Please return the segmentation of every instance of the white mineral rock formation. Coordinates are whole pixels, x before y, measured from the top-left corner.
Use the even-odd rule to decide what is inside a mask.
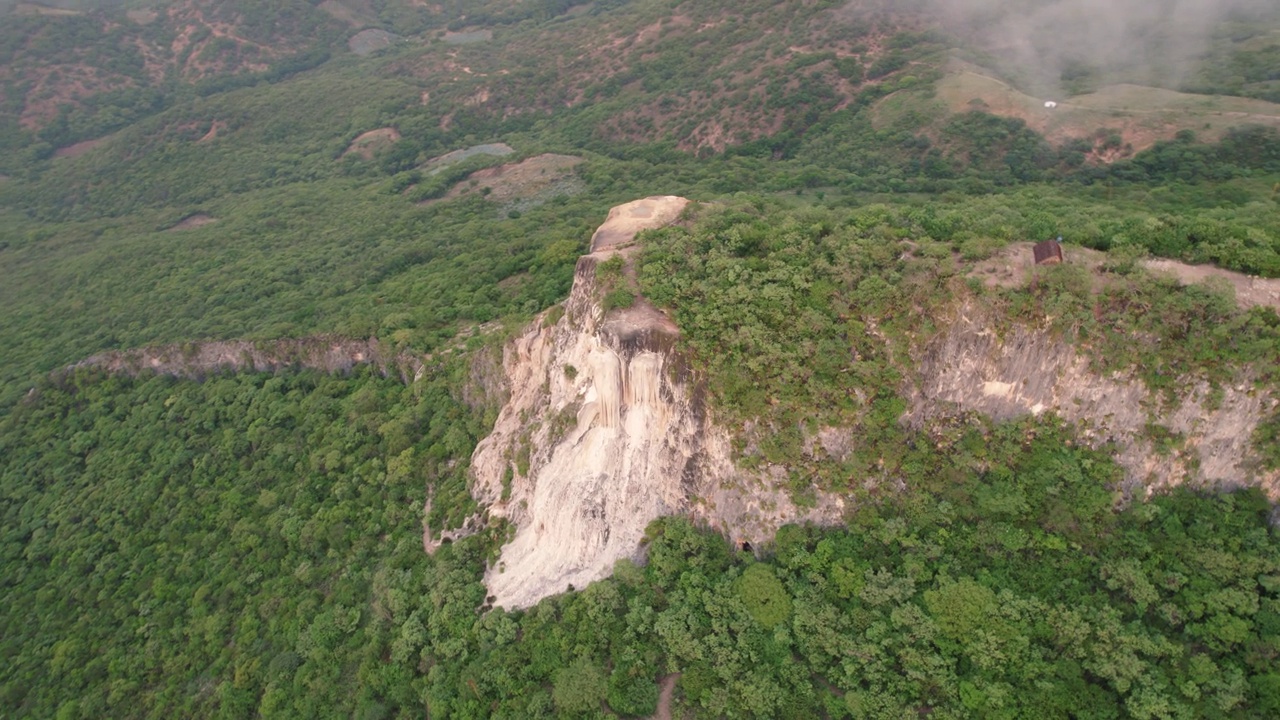
[[[651,197],[614,208],[592,239],[591,253],[578,261],[573,288],[558,320],[544,315],[506,349],[504,364],[510,395],[490,434],[473,453],[473,494],[495,516],[507,517],[518,529],[485,579],[496,606],[529,607],[545,597],[607,577],[619,558],[637,558],[647,524],[663,515],[686,514],[727,533],[734,541],[758,542],[772,535],[781,524],[798,520],[833,521],[844,505],[823,495],[819,508],[799,512],[772,476],[743,476],[731,464],[729,433],[709,420],[700,388],[674,346],[680,332],[673,322],[641,296],[630,308],[602,311],[597,265],[619,254],[626,260],[629,274],[636,232],[673,223],[688,202],[681,197]]]
[[[475,496],[489,505],[491,514],[507,516],[519,528],[486,579],[497,605],[522,608],[572,585],[578,588],[609,574],[618,558],[635,556],[647,524],[654,518],[681,510],[686,494],[685,484],[698,476],[700,465],[728,464],[727,446],[707,452],[705,421],[695,404],[693,387],[671,366],[671,349],[678,332],[671,321],[641,298],[630,308],[603,313],[595,275],[598,264],[617,254],[629,255],[628,245],[639,230],[664,226],[677,218],[688,201],[677,197],[653,197],[616,207],[592,240],[592,253],[579,260],[572,292],[557,323],[538,322],[508,348],[504,362],[512,395],[500,414],[492,434],[478,445],[473,458]]]
[[[841,498],[818,493],[813,509],[797,509],[783,489],[788,471],[775,466],[744,474],[731,463],[730,432],[714,423],[695,374],[675,347],[680,331],[668,317],[640,296],[630,308],[604,311],[597,266],[615,256],[624,257],[624,277],[634,275],[635,233],[674,222],[687,204],[681,197],[653,197],[616,207],[593,237],[590,254],[578,260],[573,288],[563,307],[549,311],[506,348],[502,366],[510,396],[489,436],[478,445],[472,459],[474,496],[495,516],[509,519],[516,533],[485,578],[495,605],[514,609],[608,576],[619,558],[638,558],[647,524],[662,515],[684,514],[755,547],[787,522],[837,523],[845,510]],[[1280,495],[1277,473],[1259,471],[1249,440],[1260,419],[1274,412],[1277,402],[1244,379],[1216,394],[1203,384],[1187,388],[1175,404],[1147,393],[1138,377],[1100,374],[1069,344],[1033,327],[1012,328],[998,338],[984,308],[963,307],[944,332],[927,342],[905,391],[911,400],[907,422],[919,425],[934,416],[974,410],[998,420],[1050,411],[1085,425],[1084,438],[1099,445],[1113,444],[1132,491],[1186,481],[1215,485],[1261,484],[1274,498]],[[858,440],[848,428],[822,428],[807,440],[808,451],[842,458]],[[1164,451],[1153,446],[1150,429],[1157,424],[1182,438],[1181,447]]]

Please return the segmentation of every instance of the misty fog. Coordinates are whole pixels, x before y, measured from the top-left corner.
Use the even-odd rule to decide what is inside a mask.
[[[1109,82],[1125,81],[1178,89],[1196,69],[1198,61],[1210,47],[1213,38],[1225,32],[1248,34],[1251,20],[1261,15],[1280,16],[1280,3],[1275,0],[925,0],[937,12],[945,29],[977,42],[991,53],[999,70],[1028,91],[1051,97],[1083,90],[1088,79]]]

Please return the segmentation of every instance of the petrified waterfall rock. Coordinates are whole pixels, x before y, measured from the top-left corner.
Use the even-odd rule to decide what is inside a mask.
[[[608,576],[617,560],[637,554],[646,525],[658,516],[684,511],[691,487],[711,482],[732,469],[723,435],[710,428],[695,399],[697,389],[672,366],[677,327],[642,297],[627,309],[602,310],[596,266],[617,254],[629,259],[635,232],[674,221],[687,201],[676,196],[645,199],[615,208],[593,239],[592,253],[579,260],[574,286],[563,313],[553,325],[541,319],[509,347],[504,360],[512,397],[502,410],[491,435],[479,444],[473,458],[475,496],[516,525],[517,532],[485,579],[498,606],[526,607],[546,596]]]

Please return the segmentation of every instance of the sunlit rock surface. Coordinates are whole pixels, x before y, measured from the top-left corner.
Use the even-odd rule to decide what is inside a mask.
[[[635,556],[647,524],[656,517],[683,509],[687,486],[727,462],[727,448],[707,447],[705,421],[694,400],[695,391],[677,368],[668,367],[678,330],[672,322],[641,298],[628,309],[602,312],[596,278],[597,265],[618,253],[629,254],[628,244],[639,230],[663,226],[676,218],[687,202],[683,198],[659,196],[616,207],[593,240],[593,252],[579,260],[573,289],[557,322],[539,321],[507,349],[505,363],[511,394],[490,436],[480,443],[474,455],[475,494],[494,514],[507,516],[519,528],[486,579],[498,606],[525,607],[548,595],[607,576],[618,558]]]

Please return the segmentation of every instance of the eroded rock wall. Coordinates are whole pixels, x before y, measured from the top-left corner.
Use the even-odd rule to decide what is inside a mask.
[[[619,558],[635,556],[647,524],[656,517],[683,511],[691,486],[709,474],[704,466],[727,461],[727,448],[706,447],[707,429],[694,386],[669,367],[677,331],[673,323],[641,298],[631,308],[603,312],[596,280],[598,264],[621,252],[637,230],[670,222],[686,202],[679,198],[653,198],[616,209],[601,231],[609,241],[579,260],[573,289],[556,323],[544,317],[508,347],[504,360],[511,398],[501,411],[491,435],[480,443],[473,457],[474,495],[488,506],[491,514],[508,517],[518,529],[486,580],[497,605],[523,608],[571,586],[580,587],[608,575]]]
[[[715,423],[696,376],[676,348],[680,329],[641,296],[630,308],[604,311],[598,265],[620,254],[629,273],[636,231],[665,225],[677,218],[686,201],[679,198],[651,198],[615,208],[593,238],[592,252],[579,260],[572,292],[562,307],[540,318],[504,350],[503,370],[509,395],[490,436],[479,444],[472,459],[474,495],[493,515],[509,519],[516,531],[485,578],[495,605],[516,608],[610,575],[617,559],[639,557],[646,526],[657,517],[682,513],[724,533],[732,540],[758,546],[788,522],[836,523],[846,511],[840,496],[819,493],[811,507],[796,507],[786,491],[787,469],[769,466],[745,472],[732,463],[731,431]],[[920,426],[932,418],[969,410],[1000,420],[1051,412],[1080,425],[1087,442],[1113,448],[1127,473],[1127,488],[1136,495],[1161,486],[1186,482],[1218,486],[1261,484],[1274,498],[1280,496],[1277,474],[1262,471],[1252,454],[1251,437],[1259,421],[1274,411],[1277,402],[1242,375],[1238,382],[1215,392],[1205,384],[1189,384],[1173,402],[1149,393],[1135,374],[1101,374],[1074,347],[1045,330],[1023,326],[996,333],[999,324],[986,307],[965,306],[923,348],[904,389],[910,404],[904,422]],[[824,428],[808,440],[811,451],[841,458],[859,441],[849,429]],[[1156,428],[1176,442],[1157,442]]]
[[[1252,453],[1251,437],[1260,420],[1275,410],[1276,400],[1244,376],[1215,395],[1206,383],[1188,384],[1172,403],[1148,391],[1140,379],[1131,373],[1099,374],[1074,347],[1045,330],[1018,326],[999,336],[991,329],[996,326],[983,309],[967,305],[959,311],[948,328],[929,344],[919,361],[917,382],[913,388],[910,421],[918,425],[930,416],[962,410],[978,412],[997,420],[1050,412],[1082,425],[1085,438],[1097,445],[1114,444],[1117,461],[1125,468],[1130,489],[1148,489],[1186,482],[1226,487],[1260,483],[1274,498],[1279,494],[1276,473],[1261,471]],[[1160,448],[1150,435],[1157,426],[1180,438],[1181,447]]]
[[[699,384],[675,348],[680,331],[670,319],[640,296],[629,309],[603,310],[597,266],[619,254],[630,264],[637,231],[664,226],[677,218],[687,201],[663,196],[615,207],[593,238],[592,253],[578,260],[574,285],[561,313],[545,315],[506,348],[504,363],[510,394],[490,436],[480,442],[473,456],[473,494],[493,515],[509,518],[517,531],[485,578],[495,606],[527,607],[548,596],[609,576],[618,559],[638,557],[647,524],[663,515],[684,514],[725,532],[734,541],[758,542],[769,537],[784,523],[840,511],[839,502],[803,511],[795,507],[770,473],[746,475],[732,464],[730,434],[711,420]]]

